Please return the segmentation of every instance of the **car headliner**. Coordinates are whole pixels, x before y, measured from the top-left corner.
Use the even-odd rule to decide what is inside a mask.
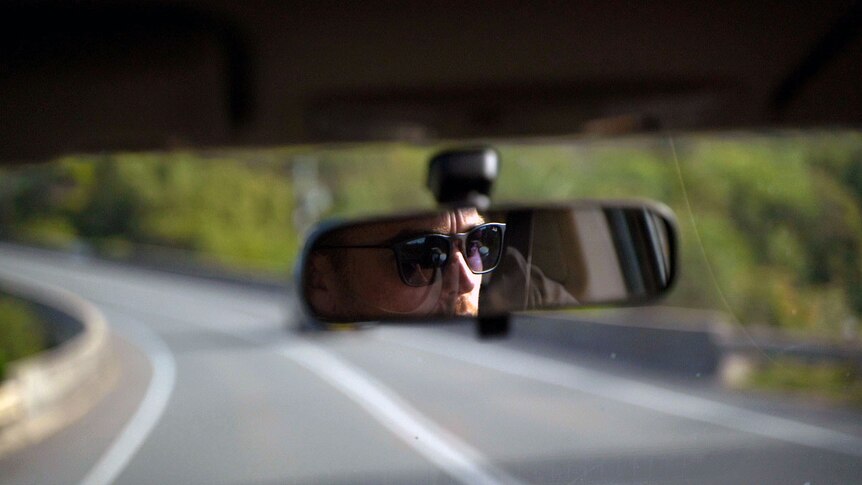
[[[382,140],[427,140],[702,129],[854,125],[862,118],[862,3],[850,1],[786,2],[596,2],[579,4],[499,2],[245,2],[191,0],[173,3],[107,2],[10,2],[0,8],[0,159],[4,164],[38,160],[68,152]]]

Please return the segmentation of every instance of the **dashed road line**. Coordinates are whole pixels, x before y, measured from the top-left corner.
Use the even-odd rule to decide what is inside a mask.
[[[99,460],[81,481],[81,485],[104,485],[112,483],[120,475],[157,424],[168,403],[176,381],[176,365],[172,354],[162,339],[144,324],[135,322],[133,326],[111,326],[115,331],[141,349],[149,359],[153,368],[151,380],[145,395],[134,415]]]

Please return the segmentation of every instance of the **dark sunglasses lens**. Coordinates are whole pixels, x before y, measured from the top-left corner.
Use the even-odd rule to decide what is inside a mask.
[[[499,261],[502,250],[503,242],[503,231],[502,227],[495,225],[488,225],[478,227],[469,233],[465,242],[465,260],[472,271],[477,273],[486,272],[494,269]]]
[[[401,243],[398,252],[399,271],[405,284],[412,286],[426,286],[433,283],[436,270],[444,266],[449,258],[449,242],[444,238],[437,236],[425,236]]]

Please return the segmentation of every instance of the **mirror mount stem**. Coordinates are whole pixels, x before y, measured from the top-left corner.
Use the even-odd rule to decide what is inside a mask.
[[[427,186],[441,207],[460,207],[471,206],[483,211],[489,207],[491,190],[498,176],[499,170],[499,155],[494,149],[487,147],[465,148],[440,152],[433,156],[429,163]]]
[[[506,314],[501,316],[487,317],[478,317],[476,326],[477,336],[480,340],[484,340],[501,339],[507,337],[510,331],[510,314]]]

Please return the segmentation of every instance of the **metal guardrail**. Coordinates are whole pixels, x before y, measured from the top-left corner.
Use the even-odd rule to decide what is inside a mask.
[[[584,312],[569,312],[523,315],[514,320],[513,335],[561,346],[598,357],[682,376],[709,377],[730,385],[740,382],[754,369],[769,358],[786,357],[809,362],[827,361],[852,363],[862,370],[862,346],[856,343],[837,343],[789,336],[779,332],[748,328],[731,323],[731,319],[722,312],[659,306]]]
[[[0,385],[0,455],[38,440],[78,417],[88,409],[103,395],[115,374],[114,358],[111,350],[109,330],[103,315],[95,306],[76,295],[57,287],[16,276],[2,275],[0,279],[0,290],[27,301],[47,307],[70,319],[69,324],[75,324],[79,330],[54,347],[27,358],[9,364],[6,378]],[[54,322],[56,327],[63,322]]]

